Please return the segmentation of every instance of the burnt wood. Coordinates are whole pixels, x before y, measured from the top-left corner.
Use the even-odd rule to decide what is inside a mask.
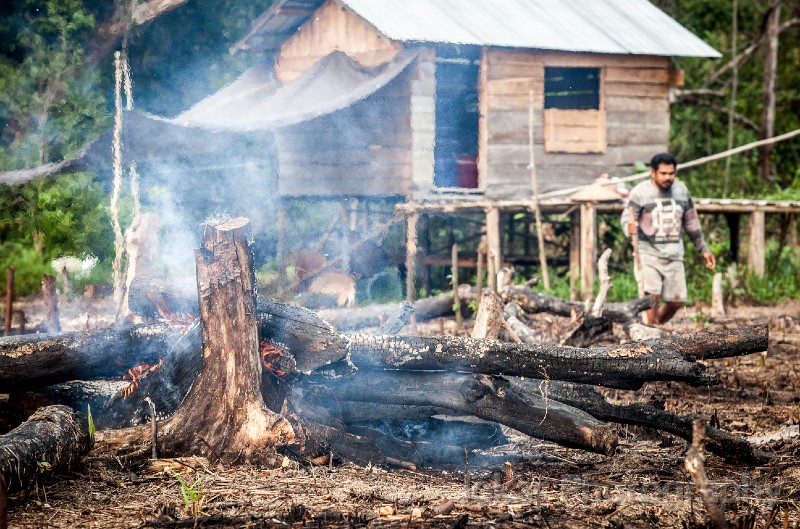
[[[128,368],[141,362],[156,363],[159,357],[164,355],[179,336],[178,332],[165,324],[146,324],[94,331],[90,334],[77,332],[57,334],[28,335],[0,338],[0,392],[9,393],[22,390],[33,389],[71,380],[82,380],[100,378],[111,378],[121,376]]]
[[[469,375],[465,374],[387,371],[360,371],[353,376],[323,381],[340,401],[372,402],[391,404],[440,407],[507,425],[526,434],[566,446],[610,455],[615,451],[617,439],[609,427],[581,410],[552,401],[540,395],[521,395],[509,385],[504,378],[485,375]]]
[[[50,471],[66,470],[89,450],[92,442],[89,436],[88,422],[85,416],[65,406],[56,405],[39,409],[25,422],[0,438],[0,470],[10,490],[29,490],[40,471],[40,463],[48,463]]]
[[[259,343],[255,306],[255,287],[251,251],[248,243],[250,224],[247,219],[238,218],[203,224],[203,246],[196,252],[197,277],[203,349],[203,364],[186,397],[174,415],[161,425],[159,439],[161,446],[159,452],[166,454],[204,453],[226,461],[233,461],[242,457],[275,462],[275,444],[289,442],[294,438],[294,431],[286,419],[266,407],[261,392],[261,367],[258,349]]]
[[[362,334],[347,334],[346,338],[352,361],[357,366],[404,370],[454,370],[478,373],[539,378],[545,375],[551,379],[592,384],[621,389],[639,389],[647,380],[682,381],[696,386],[717,384],[718,380],[714,374],[707,371],[705,366],[688,358],[673,346],[661,344],[657,341],[584,349],[538,345],[507,343],[490,340],[476,340],[460,337],[379,336]]]
[[[599,392],[585,385],[559,381],[547,381],[547,390],[550,398],[585,411],[599,419],[621,423],[648,427],[675,435],[691,442],[694,418],[667,412],[646,404],[617,405],[609,403]],[[768,454],[758,449],[743,438],[716,428],[708,428],[706,432],[706,446],[708,450],[732,463],[739,464],[763,464],[771,459]],[[509,378],[510,385],[524,395],[538,394],[543,384],[542,380]]]
[[[528,287],[522,286],[513,286],[501,292],[504,301],[517,303],[524,311],[531,313],[542,312],[548,312],[559,316],[570,317],[573,312],[580,316],[584,314],[585,308],[583,303],[569,301],[537,292]],[[639,313],[652,307],[655,301],[650,295],[638,299],[626,302],[606,303],[603,309],[602,316],[616,323],[625,323],[636,319]]]

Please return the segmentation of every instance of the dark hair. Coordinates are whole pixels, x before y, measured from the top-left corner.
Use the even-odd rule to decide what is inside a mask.
[[[651,169],[658,170],[658,168],[661,164],[672,165],[677,169],[678,162],[673,155],[669,153],[660,153],[653,156],[651,160],[650,165]]]

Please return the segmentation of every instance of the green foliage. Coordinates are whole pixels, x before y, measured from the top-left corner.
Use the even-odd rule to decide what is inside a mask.
[[[12,16],[6,26],[0,28],[0,40],[4,40],[3,53],[0,57],[0,119],[5,125],[0,132],[0,168],[9,169],[28,167],[62,159],[73,153],[90,137],[96,134],[105,119],[105,101],[98,88],[97,72],[85,74],[84,41],[94,26],[94,17],[80,0],[27,0]]]
[[[83,257],[92,254],[102,261],[113,257],[113,239],[107,207],[103,203],[106,197],[103,189],[90,173],[74,173],[51,179],[39,179],[20,186],[0,186],[0,255],[0,270],[10,265],[15,267],[15,287],[18,294],[24,295],[39,291],[42,274],[55,272],[50,265],[52,259],[62,255],[72,255]]]
[[[52,470],[52,465],[49,463],[45,461],[37,461],[36,464],[38,473],[44,473],[48,472]]]
[[[202,482],[202,475],[198,474],[195,481],[190,484],[179,475],[170,469],[166,470],[179,482],[182,498],[186,509],[188,513],[195,516],[199,515],[202,510],[203,499]]]
[[[96,430],[95,424],[94,424],[90,405],[87,405],[88,427],[89,437],[90,441],[90,445],[94,445],[95,436]]]

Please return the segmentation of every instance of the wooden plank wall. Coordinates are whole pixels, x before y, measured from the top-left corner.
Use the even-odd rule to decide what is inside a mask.
[[[279,166],[279,193],[285,196],[346,196],[405,195],[409,193],[412,174],[411,81],[417,74],[413,64],[391,82],[371,96],[347,108],[310,121],[281,129],[275,135]]]
[[[276,75],[283,83],[297,78],[308,68],[333,51],[342,51],[365,67],[375,67],[392,59],[404,47],[401,43],[390,40],[378,33],[360,18],[333,0],[329,0],[290,38],[282,44],[276,62]]]
[[[479,151],[481,179],[489,198],[517,198],[530,195],[528,131],[528,112],[529,90],[534,89],[535,128],[535,156],[540,193],[588,183],[602,173],[614,174],[638,160],[648,161],[653,154],[667,150],[669,135],[669,95],[671,60],[666,57],[636,56],[500,50],[490,49],[485,52],[479,89],[482,113]],[[544,147],[543,93],[545,66],[586,67],[602,67],[603,84],[601,90],[606,116],[606,152],[597,154],[546,153]]]

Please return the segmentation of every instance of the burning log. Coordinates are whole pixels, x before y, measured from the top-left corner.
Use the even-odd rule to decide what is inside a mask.
[[[656,341],[586,349],[521,344],[447,336],[438,337],[380,336],[350,333],[347,337],[351,358],[357,366],[407,370],[455,370],[476,373],[505,375],[538,378],[544,376],[553,379],[592,384],[621,389],[639,389],[644,382],[655,380],[681,381],[697,386],[718,384],[715,374],[707,372],[704,365],[689,359],[674,346]]]
[[[610,428],[581,410],[552,401],[541,395],[528,395],[524,397],[508,385],[507,381],[500,377],[446,373],[360,371],[354,375],[323,382],[328,386],[339,401],[372,402],[391,404],[439,407],[506,425],[534,437],[555,442],[564,446],[577,448],[610,455],[615,451],[617,440]]]
[[[177,338],[178,334],[164,324],[149,324],[120,328],[112,328],[90,333],[70,333],[20,336],[0,338],[0,390],[7,393],[33,389],[71,380],[120,377],[131,366],[141,362],[158,363],[158,357],[164,353]]]
[[[87,418],[65,406],[50,406],[36,411],[27,421],[10,432],[0,437],[0,472],[11,490],[30,490],[37,475],[44,470],[63,470],[68,468],[91,448]]]
[[[539,293],[527,287],[521,286],[512,286],[501,292],[504,302],[515,302],[524,310],[529,313],[546,312],[565,317],[570,317],[573,311],[580,316],[587,311],[582,303],[569,301]],[[636,320],[639,313],[652,307],[655,300],[649,296],[630,301],[604,304],[603,316],[616,323],[624,323]]]

